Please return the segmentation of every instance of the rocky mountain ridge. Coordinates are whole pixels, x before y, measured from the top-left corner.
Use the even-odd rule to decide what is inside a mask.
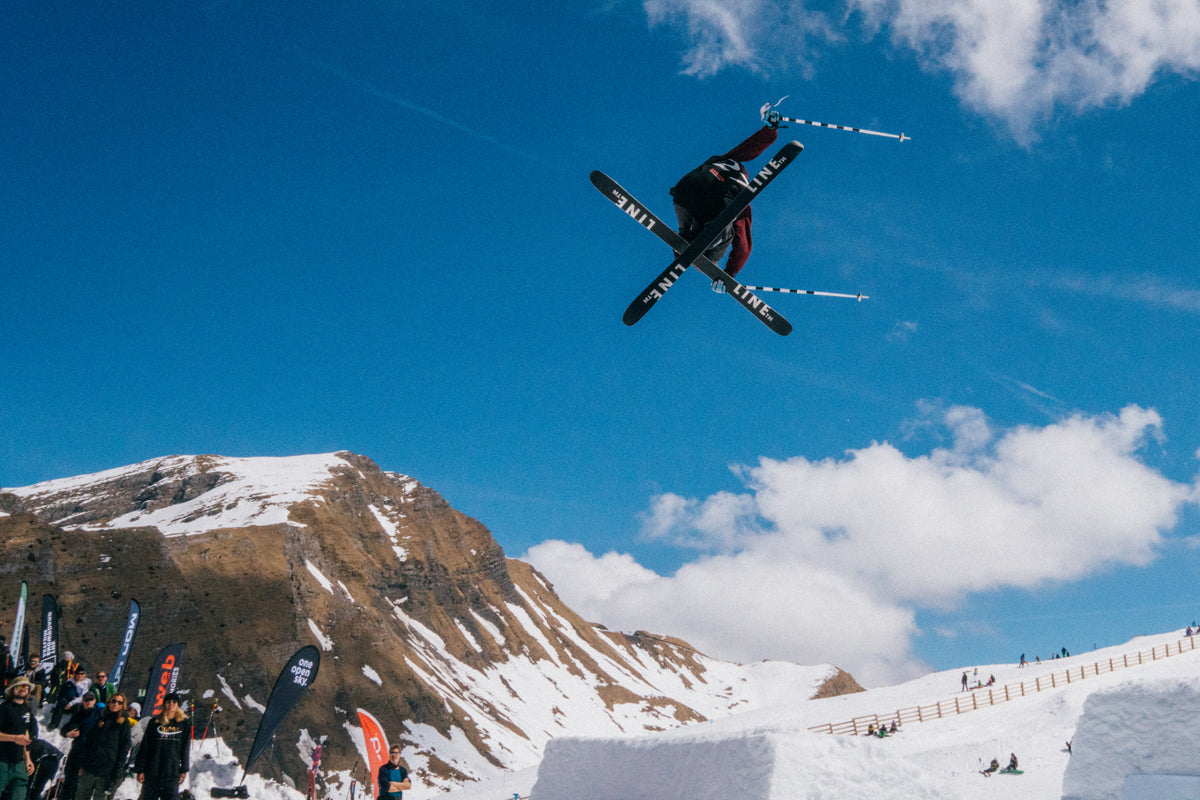
[[[181,456],[0,492],[0,571],[7,587],[28,581],[31,599],[54,593],[63,607],[63,644],[101,668],[115,655],[130,597],[142,603],[142,621],[125,686],[134,690],[158,648],[171,641],[187,641],[180,685],[193,691],[198,722],[206,722],[214,705],[217,730],[244,758],[278,670],[297,647],[313,642],[322,648],[321,674],[254,770],[279,779],[299,778],[312,740],[328,736],[322,762],[332,770],[348,770],[361,759],[356,708],[378,716],[428,792],[536,763],[547,740],[562,734],[620,734],[659,730],[757,707],[765,701],[856,688],[852,679],[834,667],[772,663],[741,665],[709,659],[678,639],[641,632],[626,635],[583,620],[560,601],[549,582],[529,565],[507,557],[484,526],[453,509],[439,494],[410,477],[384,471],[363,456],[342,453],[274,459]],[[0,619],[11,619],[15,591],[0,596]]]

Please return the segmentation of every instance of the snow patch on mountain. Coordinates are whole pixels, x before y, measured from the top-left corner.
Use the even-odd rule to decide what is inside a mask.
[[[101,524],[71,523],[76,513],[46,520],[68,529],[97,530],[137,527],[156,527],[166,536],[191,535],[221,529],[287,524],[300,526],[289,518],[290,506],[305,501],[321,502],[315,491],[335,478],[332,470],[351,467],[339,453],[285,457],[234,458],[210,456],[176,456],[87,475],[44,482],[8,491],[37,507],[51,505],[56,497],[73,497],[76,505],[85,507],[104,502],[106,496],[128,495],[131,484],[151,489],[161,481],[183,482],[210,474],[219,474],[219,483],[194,497],[157,508],[138,508]]]
[[[326,636],[320,629],[318,625],[310,618],[307,621],[310,631],[318,641],[323,651],[328,652],[332,650],[334,642],[331,638]]]
[[[310,561],[306,560],[305,565],[308,571],[328,593],[334,594],[332,582]]]

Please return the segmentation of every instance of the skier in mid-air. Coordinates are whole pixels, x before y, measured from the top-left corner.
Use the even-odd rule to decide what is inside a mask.
[[[765,125],[726,154],[711,157],[687,174],[670,190],[679,224],[679,234],[689,241],[694,240],[740,191],[749,185],[749,175],[743,163],[757,158],[776,141],[781,115],[772,111],[764,115]],[[729,251],[725,272],[734,277],[748,261],[752,248],[751,225],[751,209],[749,205],[704,254],[716,264]],[[725,292],[724,285],[719,281],[713,281],[713,291]]]

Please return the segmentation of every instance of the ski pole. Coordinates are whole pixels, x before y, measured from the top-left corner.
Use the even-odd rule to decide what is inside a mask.
[[[869,296],[865,295],[860,292],[856,294],[830,292],[810,290],[744,285],[744,288],[753,291],[766,291],[783,293],[800,294],[855,299],[860,302],[865,299],[869,299]]]
[[[907,137],[904,133],[896,134],[881,132],[853,127],[800,119],[783,116],[781,119],[783,121],[848,131],[866,134],[897,139],[902,142],[905,141],[911,141],[911,137]]]
[[[808,125],[818,127],[830,128],[896,139],[902,142],[911,139],[903,133],[897,134],[888,133],[848,126],[826,123],[783,116],[771,110],[782,102],[785,97],[775,103],[768,103],[761,107],[760,115],[766,123],[768,113],[778,115],[776,121],[782,121]]]

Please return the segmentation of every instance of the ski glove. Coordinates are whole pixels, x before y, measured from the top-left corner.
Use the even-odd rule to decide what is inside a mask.
[[[770,110],[763,117],[765,124],[772,128],[778,128],[782,119],[781,113],[776,110]]]

